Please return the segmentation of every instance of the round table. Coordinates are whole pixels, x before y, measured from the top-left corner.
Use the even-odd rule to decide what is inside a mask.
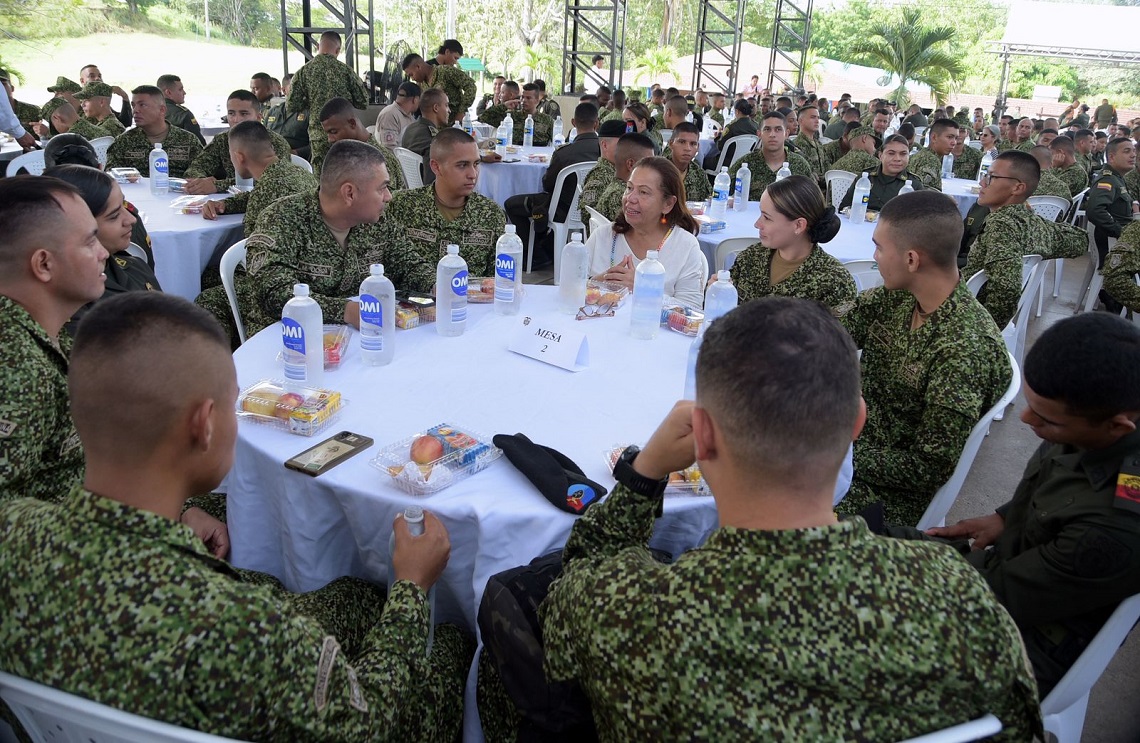
[[[221,215],[214,221],[203,219],[201,215],[176,213],[168,204],[184,194],[172,192],[161,196],[151,195],[148,178],[143,178],[137,183],[120,184],[125,198],[139,209],[151,239],[155,262],[155,274],[165,292],[193,300],[201,291],[201,274],[215,250],[220,246],[229,246],[244,238],[242,215]],[[222,199],[230,194],[213,194],[211,199]]]
[[[481,164],[476,190],[500,206],[511,196],[522,194],[539,193],[543,192],[542,179],[554,149],[551,145],[543,147],[519,147],[517,153],[505,154],[503,162]],[[530,162],[528,155],[545,155],[547,160],[540,162]]]
[[[0,162],[6,162],[11,160],[22,154],[23,150],[22,146],[13,140],[3,142],[0,146]]]
[[[957,204],[959,211],[964,218],[978,199],[978,194],[972,190],[978,186],[978,181],[974,179],[951,178],[942,177],[942,192],[954,198]]]

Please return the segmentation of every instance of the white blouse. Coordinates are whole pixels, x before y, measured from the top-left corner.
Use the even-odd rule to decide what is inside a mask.
[[[709,275],[708,264],[695,235],[675,226],[660,248],[658,258],[665,269],[665,295],[693,308],[703,308],[704,289]],[[631,257],[634,268],[642,262],[632,252],[624,235],[614,235],[610,223],[592,233],[586,244],[590,253],[589,276],[596,276],[604,272],[627,256]]]

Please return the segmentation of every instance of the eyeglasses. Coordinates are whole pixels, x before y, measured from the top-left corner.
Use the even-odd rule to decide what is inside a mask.
[[[1007,179],[1014,180],[1020,183],[1024,183],[1022,180],[1014,177],[995,175],[991,172],[987,172],[982,178],[981,181],[983,185],[990,185],[993,179]]]
[[[600,317],[613,317],[615,314],[615,305],[611,303],[604,304],[590,304],[579,308],[576,316],[576,320],[583,320]]]

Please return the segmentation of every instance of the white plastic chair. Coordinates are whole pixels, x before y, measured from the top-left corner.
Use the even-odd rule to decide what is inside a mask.
[[[234,740],[184,728],[133,714],[0,671],[0,696],[12,710],[34,743],[43,743],[59,741],[80,741],[84,743],[226,743]]]
[[[549,204],[549,226],[553,233],[554,284],[559,285],[561,254],[567,242],[570,230],[580,230],[584,232],[585,228],[581,221],[578,203],[580,190],[577,186],[583,182],[586,176],[596,163],[591,161],[566,166],[559,173],[556,179]],[[567,179],[572,176],[575,178],[575,188],[569,208],[563,221],[559,222],[554,219]],[[534,248],[536,240],[533,220],[530,229],[530,239],[527,260],[527,274],[532,270]]]
[[[240,341],[244,344],[246,337],[245,331],[237,299],[234,276],[238,265],[245,266],[246,260],[246,239],[242,239],[226,250],[221,259],[219,269],[225,293],[234,318]]]
[[[838,210],[845,195],[857,178],[856,174],[841,170],[830,170],[824,173],[826,187],[829,191],[831,203],[834,208]]]
[[[731,238],[721,241],[716,247],[714,263],[717,271],[730,269],[739,253],[751,246],[759,243],[759,236],[755,237],[745,237]]]
[[[1029,323],[1034,299],[1039,296],[1046,266],[1039,254],[1023,256],[1022,289],[1014,318],[1001,332],[1008,351],[1020,362],[1023,361],[1026,330]]]
[[[992,714],[988,714],[983,717],[930,733],[902,741],[899,743],[968,743],[982,739],[1000,732],[1003,726],[1000,720]]]
[[[830,144],[833,140],[828,137],[820,135],[819,138],[819,144]]]
[[[145,249],[133,242],[130,242],[126,250],[127,253],[149,264],[149,260]]]
[[[590,216],[590,234],[593,234],[607,225],[612,224],[605,216],[592,207],[586,206],[586,209]]]
[[[422,163],[423,161],[421,157],[409,149],[402,147],[393,147],[392,149],[400,163],[403,173],[409,189],[414,188],[419,188],[423,186]]]
[[[1061,221],[1068,213],[1071,203],[1068,199],[1050,195],[1029,196],[1027,203],[1035,214],[1051,222]]]
[[[1010,385],[995,405],[983,414],[972,430],[959,457],[958,462],[949,480],[937,491],[917,525],[917,529],[922,530],[944,525],[946,516],[956,499],[982,443],[988,434],[992,420],[1010,404],[1019,392],[1021,384],[1020,368],[1015,358],[1007,352],[1011,366],[1012,376]]]
[[[967,289],[976,298],[981,288],[988,280],[988,276],[984,270],[978,272],[969,278],[966,283]]]
[[[1087,186],[1072,199],[1072,204],[1068,218],[1068,223],[1078,227],[1082,226],[1080,223],[1085,217],[1084,203],[1090,190]]]
[[[1078,295],[1077,304],[1074,313],[1091,311],[1097,302],[1103,282],[1103,278],[1100,272],[1100,258],[1094,241],[1090,239],[1090,247],[1088,253],[1088,264],[1082,286],[1082,290]],[[1116,238],[1108,237],[1108,252],[1116,245]],[[1090,224],[1085,227],[1091,236],[1094,227]]]
[[[1055,736],[1058,743],[1080,743],[1082,730],[1091,689],[1103,672],[1140,617],[1140,594],[1123,600],[1078,659],[1041,703],[1041,710],[1046,736]]]
[[[857,260],[844,263],[843,267],[850,273],[855,281],[858,291],[862,291],[883,285],[883,280],[876,261],[872,260]]]
[[[101,165],[106,166],[107,162],[107,153],[110,146],[115,141],[115,137],[111,136],[106,136],[89,140],[95,151],[98,159]]]
[[[295,154],[291,154],[290,159],[293,164],[305,169],[308,173],[314,173],[313,168],[310,162],[301,156]]]
[[[972,140],[968,142],[967,141],[966,145],[976,150],[981,151],[982,149],[982,143],[978,140]]]
[[[377,126],[374,124],[366,127],[366,131],[370,134],[374,135],[376,131]]]
[[[755,135],[738,135],[725,141],[714,169],[708,169],[704,171],[714,177],[720,173],[721,168],[726,166],[730,167],[754,149],[760,139]]]
[[[41,175],[46,168],[43,150],[33,150],[16,157],[9,162],[7,170],[7,175],[12,176],[16,175],[22,167],[31,175]]]

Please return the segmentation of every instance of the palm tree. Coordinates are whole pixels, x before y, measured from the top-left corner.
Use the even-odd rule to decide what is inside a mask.
[[[658,81],[661,76],[667,74],[679,79],[681,74],[674,68],[677,57],[677,51],[672,45],[649,49],[635,60],[635,82],[640,81],[643,77],[647,77],[654,81]]]
[[[877,24],[872,28],[870,39],[854,45],[851,51],[860,63],[883,69],[886,74],[880,80],[881,85],[889,85],[896,76],[900,84],[890,95],[897,105],[904,105],[910,97],[905,84],[912,81],[927,85],[940,104],[949,93],[949,82],[961,79],[965,73],[965,67],[952,51],[945,50],[945,46],[953,43],[956,38],[955,28],[948,26],[927,26],[922,19],[922,12],[917,7],[906,7],[899,18]]]
[[[546,77],[553,68],[556,62],[552,53],[547,49],[531,46],[522,48],[521,61],[521,69],[527,70],[527,79],[530,83],[537,77]]]

